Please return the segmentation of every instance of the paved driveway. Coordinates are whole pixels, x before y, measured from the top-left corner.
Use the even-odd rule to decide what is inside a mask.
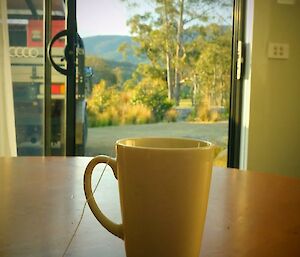
[[[226,148],[228,136],[228,122],[203,123],[185,122],[178,122],[174,123],[161,123],[138,125],[133,125],[115,126],[91,128],[88,129],[88,136],[86,152],[86,156],[94,156],[99,154],[114,155],[114,144],[117,139],[121,138],[132,137],[151,136],[174,137],[186,137],[202,139],[210,141],[222,148]]]

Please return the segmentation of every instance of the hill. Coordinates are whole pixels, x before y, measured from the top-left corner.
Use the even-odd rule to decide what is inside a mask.
[[[105,80],[108,85],[114,85],[118,82],[116,81],[123,82],[131,78],[132,74],[135,70],[136,68],[136,64],[131,63],[127,62],[119,62],[103,59],[99,57],[87,55],[85,61],[85,65],[92,68],[93,70],[93,74],[92,78],[93,84],[97,84],[101,80]]]
[[[140,58],[136,57],[132,51],[129,51],[125,60],[122,55],[118,50],[119,46],[123,43],[126,43],[131,46],[135,44],[130,36],[112,35],[99,35],[83,38],[86,54],[88,56],[96,56],[106,60],[117,62],[127,62],[137,64],[141,62],[145,62],[145,58]]]

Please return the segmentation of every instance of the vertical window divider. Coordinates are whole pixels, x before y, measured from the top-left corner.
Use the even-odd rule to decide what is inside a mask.
[[[229,119],[228,138],[228,153],[227,166],[233,168],[239,168],[240,164],[240,154],[241,132],[242,112],[243,90],[243,81],[244,65],[245,61],[244,56],[244,34],[245,14],[245,10],[246,0],[234,0],[233,21],[232,48],[232,59],[231,78],[230,101]]]
[[[51,156],[51,64],[48,58],[48,54],[47,52],[49,43],[51,39],[52,25],[52,0],[44,0],[44,15],[43,19],[44,29],[44,128],[43,132],[44,144],[44,156]]]

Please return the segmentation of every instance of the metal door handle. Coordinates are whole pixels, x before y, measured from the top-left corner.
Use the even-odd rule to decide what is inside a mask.
[[[68,73],[67,69],[61,67],[57,64],[55,62],[52,56],[52,48],[55,42],[61,38],[65,36],[67,36],[67,30],[63,30],[59,32],[53,37],[48,46],[47,53],[48,53],[48,57],[51,63],[55,70],[56,70],[60,73],[67,76],[68,74]],[[65,59],[67,60],[66,52],[68,47],[66,46],[64,51]]]
[[[55,70],[56,70],[60,73],[66,76],[68,75],[68,70],[59,66],[54,60],[52,56],[52,48],[55,42],[61,38],[69,35],[67,30],[62,30],[55,35],[49,43],[47,50],[47,54],[50,61]],[[68,62],[70,60],[70,56],[77,53],[74,53],[70,51],[70,48],[67,44],[64,51],[64,57],[63,56],[62,60],[64,59]],[[83,48],[83,42],[80,36],[77,33],[77,40],[76,44],[77,44],[79,48]]]

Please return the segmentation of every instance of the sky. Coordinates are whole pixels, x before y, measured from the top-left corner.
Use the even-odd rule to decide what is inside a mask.
[[[134,14],[139,13],[141,14],[146,12],[148,10],[153,10],[153,6],[151,6],[151,1],[147,2],[143,0],[140,1],[141,5],[140,7],[132,9],[133,8],[128,8],[127,4],[120,0],[77,0],[77,17],[78,31],[81,37],[86,37],[98,35],[130,35],[130,31],[126,24],[127,20]]]
[[[121,0],[77,0],[77,17],[78,31],[82,38],[83,37],[98,35],[129,35],[129,29],[126,25],[126,21],[129,19],[130,15],[129,9],[124,2],[121,2]]]

